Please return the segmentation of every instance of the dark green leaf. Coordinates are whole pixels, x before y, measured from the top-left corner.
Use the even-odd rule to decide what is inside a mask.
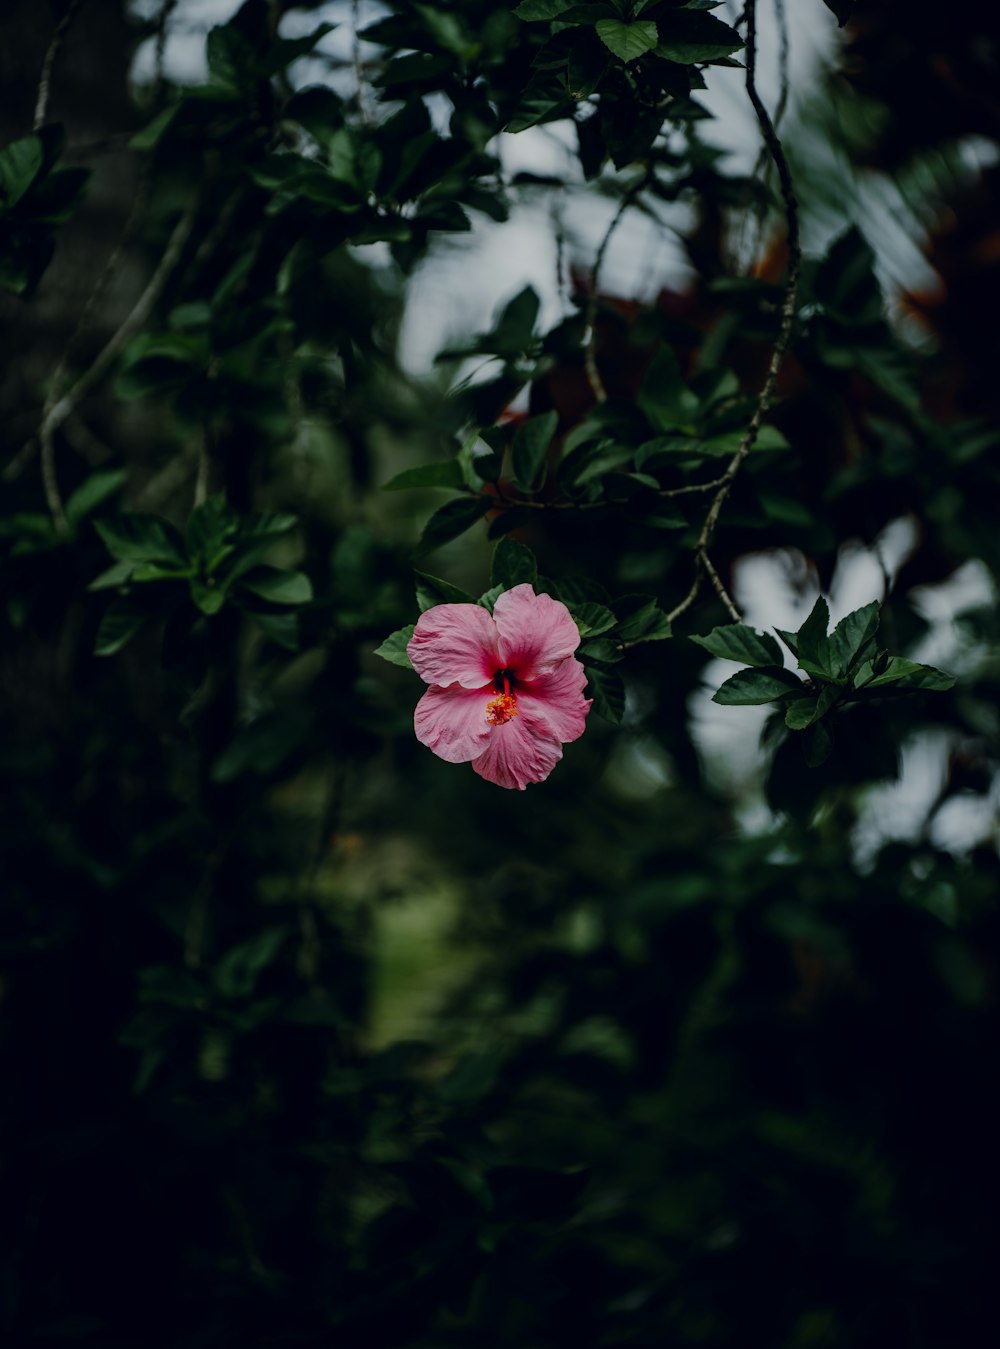
[[[660,40],[654,52],[657,56],[682,64],[717,61],[741,49],[744,45],[738,33],[713,15],[702,11],[676,9],[666,12],[660,23]]]
[[[570,611],[582,636],[596,636],[615,627],[617,621],[615,613],[605,606],[597,603],[584,602],[569,605]]]
[[[413,668],[406,651],[406,647],[415,630],[415,625],[411,624],[391,634],[379,647],[375,649],[374,653],[390,663],[406,668]]]
[[[829,621],[829,610],[825,599],[819,595],[809,615],[798,631],[796,656],[800,668],[811,674],[833,678],[837,677],[827,632]]]
[[[618,636],[624,641],[632,643],[666,639],[672,635],[669,621],[652,596],[638,594],[618,597],[613,602],[614,611],[619,621]]]
[[[566,0],[524,0],[512,11],[516,16],[526,22],[551,20],[572,7]]]
[[[615,725],[620,725],[625,707],[625,692],[623,680],[617,672],[599,664],[587,666],[588,693],[593,700],[595,710],[604,718]]]
[[[133,595],[114,600],[101,620],[96,637],[94,650],[96,655],[105,656],[114,654],[124,647],[150,620],[152,616],[149,606]]]
[[[88,584],[87,590],[94,592],[105,589],[116,588],[123,585],[129,581],[137,565],[132,562],[123,561],[115,563]]]
[[[721,705],[753,705],[769,703],[783,697],[791,691],[802,693],[803,685],[793,674],[777,667],[769,667],[765,669],[750,669],[740,670],[723,683],[713,696],[713,701]]]
[[[445,580],[417,571],[415,575],[416,585],[416,599],[421,612],[440,604],[449,603],[460,603],[469,604],[475,602],[474,598],[465,591]]]
[[[297,651],[299,647],[299,626],[298,615],[294,613],[275,614],[271,613],[266,614],[255,612],[253,617],[256,624],[268,639],[288,650]]]
[[[537,564],[533,553],[528,547],[509,536],[505,536],[499,540],[494,550],[491,569],[491,583],[509,589],[523,583],[534,585],[538,575]]]
[[[187,559],[183,544],[175,529],[167,522],[153,515],[121,514],[95,522],[95,527],[112,556],[119,560],[139,562],[144,561],[174,563],[181,567],[186,565]]]
[[[597,638],[582,642],[576,654],[586,664],[593,662],[604,664],[612,664],[620,662],[623,658],[623,651],[615,641],[605,638]]]
[[[226,590],[210,581],[207,583],[194,576],[190,582],[190,593],[193,601],[200,611],[210,616],[218,613],[224,605],[226,598]]]
[[[879,625],[881,606],[877,600],[847,615],[838,623],[829,639],[831,649],[840,674],[844,675],[866,658]]]
[[[821,721],[809,727],[803,732],[803,745],[807,765],[811,768],[821,766],[830,755],[832,748],[832,738],[828,727],[825,722]]]
[[[183,105],[181,102],[176,102],[163,110],[149,123],[131,137],[128,143],[130,149],[138,151],[146,151],[152,149],[158,144],[175,120]]]
[[[785,713],[785,723],[788,728],[794,730],[800,730],[810,725],[820,714],[818,698],[814,696],[795,698],[787,705]]]
[[[656,23],[651,21],[643,21],[627,23],[617,19],[602,19],[595,24],[595,32],[608,49],[621,60],[626,63],[634,61],[657,46],[658,36]]]
[[[238,582],[240,587],[274,604],[296,606],[310,602],[314,596],[310,579],[304,572],[260,566],[241,576]]]
[[[212,571],[225,550],[227,556],[232,550],[226,547],[227,541],[235,535],[239,519],[228,508],[222,494],[209,498],[191,512],[185,532],[185,542],[189,556],[198,559],[207,571]]]
[[[755,667],[781,665],[782,659],[780,648],[774,638],[741,624],[731,624],[718,627],[706,636],[694,636],[690,639],[710,652],[713,656],[736,661]]]
[[[94,472],[69,497],[65,505],[66,516],[72,524],[77,525],[108,500],[119,492],[125,480],[125,471],[121,469]]]
[[[453,489],[459,489],[465,484],[462,469],[457,458],[403,470],[383,485],[383,490],[394,490],[435,487]]]
[[[892,685],[905,689],[932,691],[946,691],[955,685],[955,677],[933,667],[915,662],[899,656],[891,656],[883,672],[870,679],[865,685],[866,689],[882,688]],[[858,684],[861,686],[860,670]]]
[[[487,498],[478,496],[462,498],[449,502],[433,515],[426,524],[416,551],[416,556],[421,557],[433,551],[467,531],[490,510],[493,503]]]
[[[638,405],[653,427],[658,430],[664,431],[687,425],[697,413],[698,401],[695,395],[684,385],[677,360],[671,348],[664,344],[646,371],[638,396]]]
[[[0,204],[10,209],[20,201],[42,171],[44,163],[43,145],[38,136],[32,135],[13,142],[0,151]]]
[[[545,475],[546,453],[554,435],[558,422],[558,412],[551,411],[531,418],[517,428],[512,447],[512,467],[515,480],[527,492],[539,486]]]

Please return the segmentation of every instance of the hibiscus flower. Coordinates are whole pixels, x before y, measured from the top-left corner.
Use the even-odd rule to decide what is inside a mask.
[[[562,756],[562,744],[576,740],[583,732],[591,701],[582,696],[587,673],[573,654],[581,638],[566,605],[545,594],[535,594],[530,584],[521,584],[498,596],[492,617],[482,605],[449,603],[436,606],[422,613],[406,651],[414,669],[430,686],[415,709],[415,729],[418,740],[447,762],[469,762],[480,776],[500,786],[523,790],[528,784],[545,780]]]

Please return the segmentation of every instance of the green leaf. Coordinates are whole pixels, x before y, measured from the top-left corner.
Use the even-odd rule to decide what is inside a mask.
[[[595,24],[595,31],[605,46],[624,62],[632,62],[657,46],[658,34],[656,23],[651,21],[643,21],[628,23],[615,19],[602,19]]]
[[[493,504],[489,498],[478,496],[461,498],[447,503],[428,520],[414,555],[421,557],[435,550],[464,533],[490,510]]]
[[[659,608],[655,599],[651,596],[638,594],[619,597],[613,601],[614,610],[619,622],[618,635],[622,640],[632,643],[666,639],[672,635],[670,625],[666,615]]]
[[[470,604],[476,602],[471,595],[446,580],[419,571],[415,573],[416,587],[416,599],[421,612],[438,605],[446,603],[457,603]]]
[[[837,672],[834,666],[827,630],[829,623],[829,610],[825,599],[819,595],[811,612],[798,631],[796,656],[800,668],[809,673],[828,678],[837,678]]]
[[[576,653],[579,658],[587,664],[594,662],[602,664],[614,664],[620,662],[623,658],[623,651],[615,641],[605,638],[595,638],[581,644]]]
[[[676,357],[669,346],[663,345],[644,375],[637,402],[641,410],[655,429],[665,431],[688,425],[697,412],[698,398],[684,384]]]
[[[77,525],[118,492],[124,483],[126,475],[123,469],[114,469],[93,473],[75,490],[67,500],[65,508],[66,516],[72,524]]]
[[[476,603],[485,608],[492,614],[494,610],[495,602],[505,590],[504,586],[498,584],[491,587],[477,598]]]
[[[154,119],[138,132],[133,135],[128,143],[129,148],[140,152],[152,149],[158,144],[174,121],[183,106],[182,102],[178,101],[161,111]]]
[[[886,669],[864,684],[866,689],[882,688],[894,684],[902,689],[932,691],[945,691],[953,687],[956,681],[954,676],[933,667],[915,662],[899,656],[894,656],[889,659]]]
[[[875,601],[851,613],[840,621],[828,639],[840,675],[846,675],[868,655],[879,625],[882,605]]]
[[[238,92],[252,84],[255,67],[254,51],[247,37],[235,26],[229,24],[224,26],[216,26],[209,31],[206,42],[206,56],[212,83],[229,92]]]
[[[241,519],[239,529],[240,537],[250,539],[262,539],[282,536],[296,527],[298,520],[297,515],[282,513],[265,513]]]
[[[113,655],[125,646],[153,617],[149,606],[133,595],[114,600],[101,620],[95,640],[95,654],[101,656]]]
[[[399,490],[413,488],[437,488],[460,489],[464,486],[464,475],[458,459],[451,459],[405,470],[396,475],[383,485],[383,490]]]
[[[786,707],[785,716],[785,723],[788,728],[794,730],[801,730],[813,723],[820,714],[819,698],[810,696],[793,699]]]
[[[507,590],[523,583],[534,584],[538,576],[537,564],[533,552],[526,546],[508,535],[500,539],[494,550],[491,568],[491,585],[501,584]]]
[[[735,30],[711,14],[701,11],[674,9],[665,14],[661,21],[661,39],[655,49],[655,56],[683,64],[717,61],[743,48],[743,41]]]
[[[254,622],[267,638],[283,648],[294,651],[299,650],[299,628],[298,615],[294,613],[275,614],[271,613],[265,614],[256,612],[253,614]]]
[[[781,650],[774,638],[767,634],[763,634],[743,624],[731,624],[718,627],[706,636],[692,636],[691,640],[717,657],[737,661],[755,667],[782,665]]]
[[[567,606],[582,636],[587,637],[596,636],[615,627],[617,620],[616,615],[608,608],[598,603],[584,602]]]
[[[199,610],[209,616],[214,615],[219,612],[225,603],[226,597],[226,590],[210,581],[207,583],[194,576],[189,583],[191,598]]]
[[[235,513],[230,511],[222,493],[209,498],[193,510],[189,518],[185,533],[185,542],[189,556],[200,560],[207,572],[211,572],[222,558],[233,552],[226,544],[236,533],[239,521]]]
[[[42,171],[44,164],[44,152],[42,142],[38,136],[32,135],[13,142],[0,151],[0,203],[8,209],[12,208],[20,201]]]
[[[820,767],[830,755],[832,748],[832,738],[827,725],[823,722],[818,722],[805,730],[803,737],[803,745],[806,762],[809,767]]]
[[[595,710],[605,719],[615,725],[620,725],[624,713],[625,703],[625,690],[622,678],[618,672],[601,665],[588,665],[586,668],[589,694],[593,700]]]
[[[558,413],[554,410],[530,418],[517,428],[512,446],[511,459],[514,478],[519,486],[529,492],[540,485],[545,475],[545,460],[547,451],[555,433],[558,422]]]
[[[573,6],[565,0],[523,0],[512,12],[519,18],[527,22],[551,20]]]
[[[405,668],[413,668],[409,658],[406,652],[406,648],[415,630],[415,625],[411,624],[393,633],[383,641],[381,645],[375,649],[374,653],[390,663]]]
[[[88,591],[95,592],[105,589],[116,588],[127,583],[130,579],[136,566],[133,562],[122,561],[114,563],[111,567],[101,573],[92,581],[87,586]]]
[[[310,578],[303,572],[264,566],[259,566],[239,578],[238,586],[274,604],[296,606],[310,602],[314,596]]]
[[[179,535],[169,523],[155,516],[138,514],[120,514],[95,522],[95,527],[112,556],[122,561],[174,563],[180,567],[186,566],[187,557]]]
[[[773,666],[762,669],[746,669],[738,671],[722,684],[713,696],[713,701],[721,705],[755,705],[768,703],[783,697],[791,691],[801,693],[803,688],[801,681],[788,671]]]

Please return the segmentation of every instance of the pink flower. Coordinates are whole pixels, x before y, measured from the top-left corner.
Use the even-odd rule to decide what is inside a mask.
[[[422,613],[406,651],[415,670],[430,686],[415,709],[415,729],[418,740],[447,762],[470,762],[480,776],[502,787],[523,789],[530,783],[544,781],[562,756],[562,744],[578,739],[583,733],[591,700],[582,697],[587,673],[573,654],[581,638],[566,605],[522,583],[497,597],[492,618],[483,606],[471,604],[441,604]]]

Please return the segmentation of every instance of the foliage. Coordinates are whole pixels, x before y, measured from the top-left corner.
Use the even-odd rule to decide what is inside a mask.
[[[5,705],[0,1034],[5,1062],[0,1326],[3,1342],[234,1346],[780,1346],[974,1343],[993,1301],[991,1165],[998,1125],[988,1050],[996,1036],[998,679],[996,604],[961,600],[999,575],[994,362],[970,313],[989,276],[962,273],[944,302],[890,296],[865,223],[812,206],[803,165],[845,153],[905,165],[956,152],[947,132],[907,146],[893,113],[917,66],[944,127],[995,137],[990,103],[955,93],[991,41],[990,14],[966,11],[943,76],[931,56],[937,18],[830,0],[815,12],[846,31],[816,99],[865,100],[867,140],[808,144],[794,99],[776,129],[756,90],[757,4],[740,19],[705,0],[528,1],[290,5],[251,0],[206,35],[202,83],[173,84],[162,69],[134,90],[135,124],[109,127],[111,170],[86,194],[87,92],[127,71],[86,65],[109,3],[69,8],[46,64],[66,134],[47,122],[0,150],[0,274],[19,333],[4,385],[5,464],[0,481],[0,679]],[[419,614],[441,603],[483,604],[524,583],[565,603],[577,625],[593,712],[547,783],[509,794],[434,758],[414,742],[408,644]],[[603,194],[615,212],[555,309],[524,285],[416,375],[398,354],[412,278],[531,203],[587,210]],[[606,294],[601,268],[629,212],[670,228],[684,205],[688,287],[637,300]],[[742,82],[769,161],[756,175],[732,172],[701,94],[718,74]],[[754,554],[799,565],[798,630],[743,622],[742,577]],[[912,541],[863,605],[829,622],[851,547],[876,555],[899,526]],[[566,179],[506,171],[502,139],[554,124],[574,149]],[[83,300],[67,281],[78,244],[114,214],[105,183],[143,183]],[[908,832],[881,808],[904,766],[940,752],[940,774]],[[957,230],[968,201],[933,178],[919,211]],[[930,631],[928,594],[959,593],[948,635]],[[963,181],[993,221],[997,180],[986,170]],[[172,4],[132,31],[161,52]],[[715,753],[698,727],[716,708],[727,748]],[[749,767],[736,752],[760,716],[761,750]],[[991,235],[968,255],[988,272]],[[991,821],[955,841],[958,818]]]

